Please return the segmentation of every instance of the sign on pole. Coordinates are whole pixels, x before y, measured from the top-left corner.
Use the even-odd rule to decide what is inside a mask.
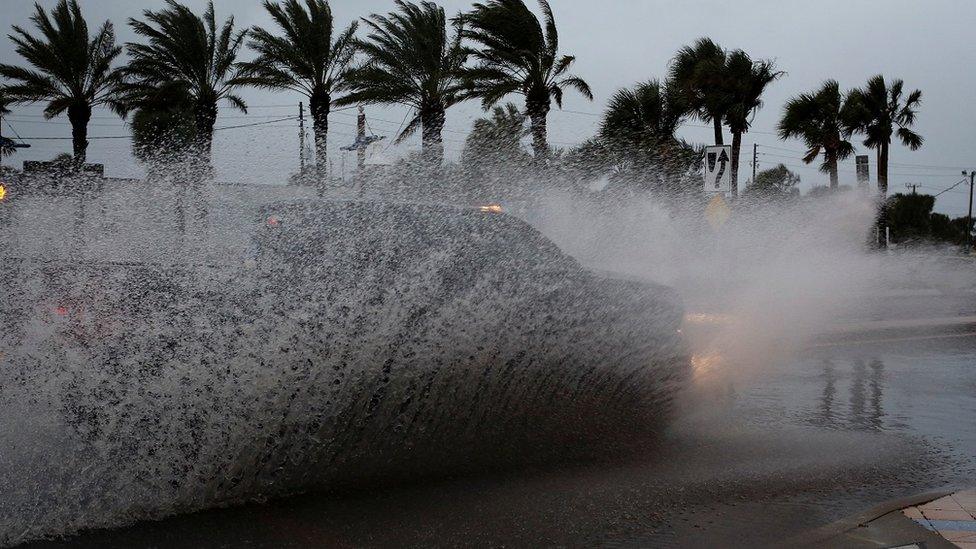
[[[704,185],[703,190],[707,193],[725,193],[731,191],[731,145],[706,146],[704,161]]]
[[[869,184],[870,177],[869,174],[869,157],[866,155],[856,155],[856,173],[857,183],[860,185],[865,185]]]

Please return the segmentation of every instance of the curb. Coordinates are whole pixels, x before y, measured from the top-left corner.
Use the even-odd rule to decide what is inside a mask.
[[[892,512],[901,510],[907,507],[921,505],[956,492],[952,490],[938,490],[890,500],[877,505],[867,510],[800,534],[786,541],[783,546],[823,546],[828,540],[865,525]]]

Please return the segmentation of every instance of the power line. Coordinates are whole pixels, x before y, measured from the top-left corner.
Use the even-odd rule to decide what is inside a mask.
[[[297,120],[297,115],[273,120],[238,125],[217,127],[213,131],[220,131],[258,126],[272,124],[285,121],[293,120]],[[39,136],[27,137],[17,137],[22,140],[72,140],[74,137],[43,137]],[[130,134],[123,136],[88,136],[87,140],[131,139],[133,137]],[[276,126],[279,127],[286,127],[284,126]]]
[[[960,181],[953,185],[933,195],[935,197],[937,197],[953,189],[959,185],[967,181],[966,178],[964,178],[960,180]]]

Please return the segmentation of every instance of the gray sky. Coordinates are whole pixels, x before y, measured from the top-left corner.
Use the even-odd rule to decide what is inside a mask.
[[[892,192],[904,191],[904,183],[921,183],[920,192],[935,193],[958,182],[960,169],[976,168],[976,28],[976,2],[969,0],[828,0],[786,1],[764,0],[707,1],[699,0],[550,0],[559,26],[561,51],[577,56],[576,72],[590,83],[596,97],[592,103],[568,92],[564,110],[598,114],[616,89],[645,79],[662,77],[675,50],[701,36],[709,36],[728,48],[743,48],[755,57],[772,58],[787,75],[769,88],[751,132],[744,137],[743,157],[749,157],[754,141],[760,145],[760,169],[782,162],[802,175],[804,188],[826,181],[814,168],[801,166],[802,143],[780,141],[772,133],[785,101],[795,94],[814,89],[826,78],[836,78],[844,89],[861,85],[874,73],[905,79],[906,88],[923,90],[923,103],[916,128],[926,139],[922,150],[912,152],[898,145],[892,146],[890,185]],[[255,182],[281,182],[297,165],[297,129],[295,121],[219,132],[215,142],[215,159],[221,179]],[[264,121],[297,114],[298,95],[247,90],[243,94],[251,106],[247,117],[223,105],[218,126]],[[147,8],[159,8],[161,0],[80,0],[91,26],[111,18],[121,43],[134,39],[125,21]],[[142,170],[131,156],[127,140],[91,140],[89,161],[105,163],[108,176],[139,176]],[[597,116],[554,110],[550,116],[550,140],[559,147],[579,143],[596,132]],[[40,105],[16,106],[9,122],[21,136],[71,136],[65,118],[43,122]],[[444,138],[448,156],[457,156],[473,120],[482,113],[474,102],[450,109]],[[215,0],[218,19],[233,14],[238,24],[272,27],[258,0]],[[344,26],[357,17],[392,10],[393,0],[332,0],[338,25]],[[407,112],[403,109],[367,108],[373,132],[392,136]],[[10,161],[45,159],[70,150],[70,141],[32,141],[33,149],[19,151]],[[331,117],[330,150],[352,141],[355,120],[351,110]],[[4,28],[11,24],[28,25],[34,2],[27,0],[1,0]],[[965,215],[968,193],[962,185],[939,196],[936,209],[954,216]],[[124,123],[106,111],[98,111],[92,121],[90,135],[126,135]],[[710,130],[694,119],[681,132],[684,137],[701,143],[711,139]],[[6,63],[20,63],[8,39],[0,40],[0,59]],[[469,8],[471,1],[445,0],[439,2],[452,14]],[[386,154],[395,156],[419,145],[416,137],[403,146],[390,148]],[[853,178],[853,157],[842,166],[842,174]],[[202,11],[206,0],[185,0],[185,4]],[[335,170],[341,170],[341,156],[334,149]],[[57,0],[40,0],[49,9]],[[3,135],[11,135],[10,127],[4,124]],[[347,172],[355,160],[346,159]],[[872,152],[872,178],[876,169]]]

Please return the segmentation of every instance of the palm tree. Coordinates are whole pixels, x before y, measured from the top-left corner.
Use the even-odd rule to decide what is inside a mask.
[[[44,114],[48,119],[67,113],[72,129],[74,161],[79,166],[85,162],[88,142],[87,127],[94,107],[104,105],[119,111],[119,106],[115,98],[115,90],[119,80],[119,70],[111,66],[121,52],[121,48],[116,46],[113,25],[107,20],[93,36],[90,31],[76,0],[60,0],[48,15],[39,4],[30,19],[41,35],[35,36],[18,26],[12,26],[14,33],[9,36],[16,46],[15,51],[33,67],[29,68],[0,63],[0,75],[14,82],[4,87],[10,103],[37,102],[47,101]]]
[[[663,84],[657,80],[649,80],[633,87],[619,90],[611,99],[601,122],[600,131],[601,138],[609,142],[633,148],[646,148],[669,142],[675,139],[675,135],[686,115],[687,109],[683,94],[674,86]]]
[[[844,102],[837,80],[826,80],[820,89],[812,93],[804,93],[790,99],[785,106],[783,115],[777,129],[781,139],[801,138],[807,146],[807,151],[803,159],[804,163],[810,164],[822,153],[824,158],[819,170],[830,175],[830,187],[834,188],[838,186],[838,161],[848,158],[854,151],[852,144],[846,139],[850,135],[843,127],[841,118]]]
[[[334,28],[331,8],[327,0],[305,0],[305,7],[297,0],[284,0],[281,4],[265,0],[264,7],[282,32],[283,36],[276,36],[259,27],[252,28],[249,46],[259,54],[255,60],[240,64],[241,74],[239,82],[269,89],[295,91],[308,97],[313,124],[317,166],[320,180],[326,174],[328,119],[334,91],[342,85],[355,51],[354,35],[358,26],[355,21],[333,40]]]
[[[166,0],[167,8],[158,11],[144,10],[145,22],[130,17],[129,22],[135,33],[147,39],[147,44],[126,43],[131,60],[125,70],[124,101],[129,108],[153,102],[163,90],[169,95],[176,86],[191,100],[197,138],[197,150],[201,158],[209,162],[214,126],[217,118],[219,101],[224,100],[245,113],[247,104],[233,92],[241,85],[237,80],[239,70],[235,62],[247,30],[234,31],[234,17],[229,17],[218,31],[212,0],[201,18],[189,9],[173,0]]]
[[[486,110],[509,94],[517,93],[525,97],[526,114],[530,117],[535,159],[543,159],[548,155],[547,132],[547,116],[553,102],[561,109],[564,90],[572,87],[589,100],[594,99],[589,85],[580,77],[567,73],[576,57],[558,54],[558,34],[552,10],[547,0],[538,0],[544,17],[542,22],[528,9],[523,0],[489,0],[486,4],[476,3],[472,12],[461,17],[465,21],[464,37],[478,44],[480,48],[467,50],[477,64],[464,71],[467,91],[465,97],[479,97]]]
[[[689,167],[689,153],[695,154],[694,148],[676,137],[676,132],[689,113],[683,92],[675,85],[650,79],[631,88],[620,89],[611,99],[600,125],[600,139],[606,146],[618,179],[622,177],[654,190],[675,191],[683,190],[686,172]]]
[[[688,109],[702,121],[713,125],[715,145],[724,144],[722,127],[728,107],[728,99],[724,92],[727,53],[723,48],[709,38],[700,38],[691,46],[683,46],[671,61],[669,79],[683,95]]]
[[[849,94],[842,116],[847,131],[865,134],[864,145],[877,150],[878,180],[878,188],[883,201],[887,194],[887,186],[889,147],[893,137],[896,133],[901,143],[913,150],[917,150],[923,143],[923,138],[909,128],[914,124],[921,101],[921,91],[915,90],[903,98],[904,82],[900,79],[895,79],[888,87],[883,76],[877,75],[870,79],[865,88],[852,90]]]
[[[520,163],[527,154],[522,145],[521,140],[526,133],[525,125],[527,118],[512,102],[505,105],[494,107],[490,117],[477,119],[474,123],[472,130],[467,137],[462,157],[465,164],[478,165],[500,166],[506,163]]]
[[[742,134],[748,131],[754,114],[763,104],[761,98],[767,86],[785,73],[775,70],[774,62],[767,60],[754,61],[747,53],[739,49],[729,53],[726,60],[723,91],[727,104],[725,118],[732,135],[731,156],[731,194],[736,197],[738,186],[738,172]]]
[[[334,101],[334,105],[372,104],[403,105],[414,109],[414,116],[397,138],[398,143],[421,128],[423,156],[429,163],[439,165],[443,159],[442,129],[444,125],[446,109],[461,101],[459,71],[466,59],[461,43],[460,23],[456,23],[453,36],[448,35],[448,22],[443,8],[427,0],[416,4],[402,0],[396,0],[397,11],[384,15],[374,14],[363,20],[370,32],[366,40],[356,40],[357,48],[368,57],[365,63],[350,70],[338,89],[349,93]]]

